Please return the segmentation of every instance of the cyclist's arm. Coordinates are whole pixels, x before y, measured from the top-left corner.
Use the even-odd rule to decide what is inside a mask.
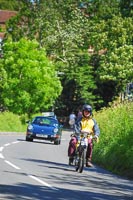
[[[80,135],[81,131],[81,123],[82,117],[78,119],[75,123],[75,128],[74,126],[75,131],[74,129],[76,135],[78,135],[76,136]]]
[[[93,119],[94,123],[94,134],[97,136],[101,135],[100,134],[100,130],[98,125],[95,119]]]

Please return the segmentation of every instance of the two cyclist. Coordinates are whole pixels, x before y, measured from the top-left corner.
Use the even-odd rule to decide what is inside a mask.
[[[92,111],[92,107],[89,105],[84,105],[82,109],[82,116],[80,118],[79,117],[75,123],[75,133],[71,135],[71,139],[70,140],[68,149],[69,165],[72,165],[76,149],[76,145],[78,141],[78,138],[81,132],[85,132],[89,133],[90,136],[88,138],[88,144],[86,154],[86,167],[91,167],[93,166],[91,162],[92,160],[93,142],[94,137],[97,141],[100,133],[100,130],[98,125],[96,121],[93,117]]]

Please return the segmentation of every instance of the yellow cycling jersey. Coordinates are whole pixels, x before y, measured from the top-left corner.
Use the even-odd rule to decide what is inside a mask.
[[[94,130],[94,122],[92,118],[85,118],[83,117],[81,121],[81,129],[82,131],[91,132],[93,135],[94,131],[93,128]]]

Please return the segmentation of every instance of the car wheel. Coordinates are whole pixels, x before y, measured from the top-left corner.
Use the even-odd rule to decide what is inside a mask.
[[[61,141],[62,140],[55,140],[54,143],[56,145],[60,145]]]
[[[33,138],[26,137],[26,141],[28,141],[32,142],[33,140]]]

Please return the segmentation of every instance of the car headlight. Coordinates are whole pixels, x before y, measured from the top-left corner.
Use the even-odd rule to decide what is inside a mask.
[[[54,128],[54,133],[57,133],[58,132],[58,128]]]
[[[52,124],[56,127],[58,127],[58,124]]]
[[[31,130],[29,131],[33,130],[33,126],[31,125],[29,125],[28,128],[28,130]]]

